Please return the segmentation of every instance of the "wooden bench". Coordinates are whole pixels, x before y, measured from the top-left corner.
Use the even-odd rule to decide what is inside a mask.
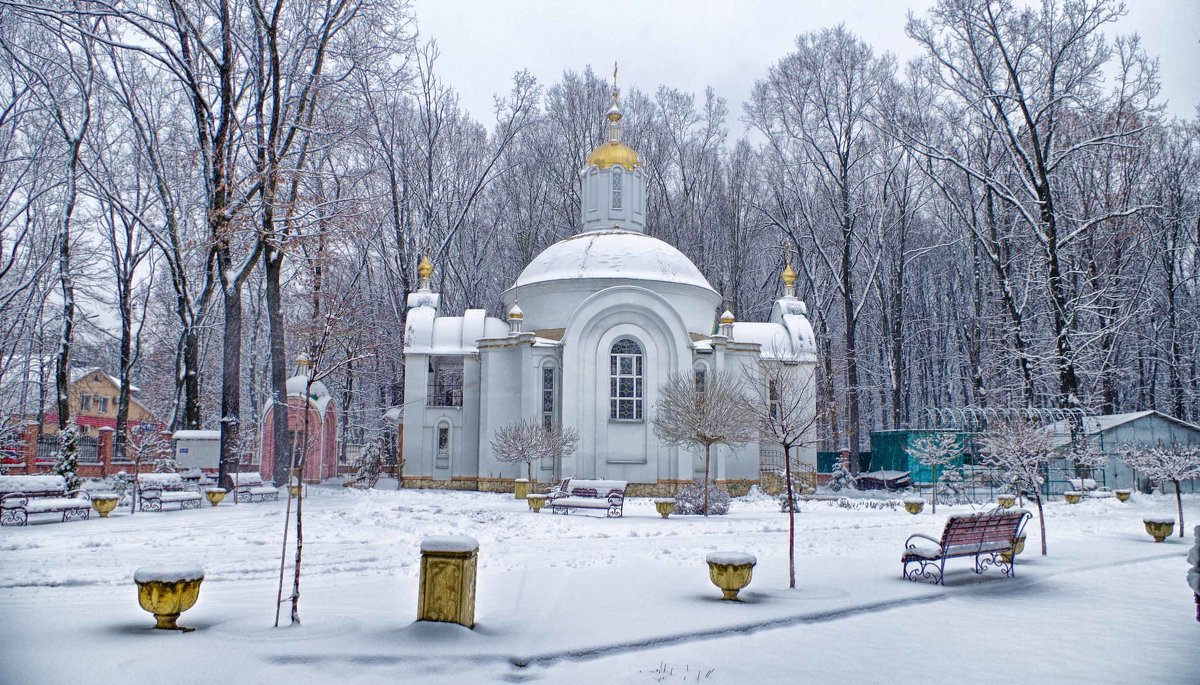
[[[244,503],[256,501],[278,500],[278,488],[271,484],[264,481],[262,475],[258,472],[241,472],[226,474],[227,489],[235,493],[235,501]]]
[[[604,480],[590,480],[570,478],[564,480],[547,494],[547,501],[553,513],[566,515],[573,509],[588,509],[607,510],[606,517],[623,517],[623,509],[624,495],[628,481]]]
[[[940,540],[921,534],[914,534],[908,538],[902,559],[903,569],[902,576],[909,580],[925,579],[936,584],[943,584],[944,567],[946,559],[960,557],[975,557],[975,573],[982,573],[989,566],[996,565],[1009,577],[1015,576],[1015,556],[1012,552],[1016,540],[1032,515],[1024,509],[997,509],[992,511],[949,517]],[[918,565],[910,570],[911,563]]]
[[[198,485],[185,483],[182,477],[178,474],[151,473],[138,475],[138,501],[140,511],[162,511],[165,504],[178,504],[180,509],[192,509],[199,508],[204,498]]]
[[[89,494],[82,490],[67,491],[64,477],[57,475],[37,475],[33,476],[0,476],[0,525],[27,525],[29,514],[62,513],[62,521],[90,518],[91,504]]]

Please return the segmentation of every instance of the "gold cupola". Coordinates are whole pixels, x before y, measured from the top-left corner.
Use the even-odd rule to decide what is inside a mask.
[[[431,275],[434,269],[432,262],[429,259],[427,255],[423,255],[418,265],[417,270],[419,278],[428,279]]]
[[[620,124],[622,117],[622,113],[619,107],[619,89],[616,82],[617,76],[616,64],[614,67],[614,80],[612,92],[612,104],[606,115],[608,121],[607,130],[607,141],[592,150],[587,159],[587,166],[594,165],[603,170],[608,169],[615,165],[620,165],[628,171],[632,171],[640,166],[640,161],[636,152],[627,145],[620,141]]]
[[[591,151],[584,166],[579,172],[581,199],[581,233],[603,230],[619,230],[645,233],[646,181],[637,152],[621,141],[621,126],[623,118],[619,103],[619,89],[617,85],[617,70],[614,64],[611,107],[606,114],[607,140]]]
[[[797,278],[797,274],[794,270],[790,262],[790,257],[785,263],[785,268],[781,274],[780,278],[784,286],[784,297],[791,298],[795,298],[795,285]]]

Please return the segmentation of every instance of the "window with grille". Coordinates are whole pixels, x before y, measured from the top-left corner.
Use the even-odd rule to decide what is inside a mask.
[[[543,427],[547,429],[553,428],[556,424],[555,409],[556,404],[555,399],[555,368],[551,365],[547,365],[542,368],[542,419]]]
[[[461,407],[463,402],[463,362],[461,357],[431,357],[429,362],[427,406],[450,407]]]
[[[643,352],[639,344],[631,339],[622,339],[614,343],[610,351],[610,419],[621,420],[640,421],[643,417]]]
[[[438,426],[437,431],[436,459],[438,468],[448,468],[449,464],[450,438],[450,428],[448,424],[443,423]]]
[[[622,194],[623,190],[622,179],[622,173],[619,167],[613,167],[611,174],[611,208],[615,210],[623,209],[623,199]]]

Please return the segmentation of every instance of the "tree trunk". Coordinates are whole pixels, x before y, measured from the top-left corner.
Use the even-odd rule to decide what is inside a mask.
[[[709,513],[709,503],[708,490],[710,462],[710,454],[711,446],[707,444],[705,446],[705,464],[703,488],[703,514],[706,518]]]
[[[1035,489],[1035,500],[1038,512],[1039,524],[1041,539],[1041,555],[1046,557],[1047,553],[1046,532],[1042,498],[1041,497],[1040,489]]]
[[[274,447],[274,463],[277,485],[287,484],[287,471],[292,462],[289,443],[288,402],[286,386],[287,374],[285,351],[285,326],[282,310],[281,276],[283,253],[275,247],[268,245],[262,253],[266,278],[266,300],[268,314],[271,388],[274,403],[272,443]],[[307,407],[307,402],[302,402],[302,407]],[[299,449],[304,450],[305,445],[301,445]]]
[[[932,514],[936,515],[938,485],[937,470],[937,465],[933,464],[931,467],[933,485],[932,500]]]
[[[1181,494],[1181,481],[1177,479],[1172,480],[1175,490],[1179,523],[1179,537],[1185,537],[1185,528]]]
[[[788,546],[789,568],[789,589],[795,589],[796,585],[795,578],[795,524],[794,493],[790,463],[790,445],[783,444],[785,460],[785,483],[789,517],[789,539]]]
[[[223,339],[224,343],[222,377],[220,453],[218,467],[219,484],[224,484],[229,465],[237,463],[240,446],[240,407],[241,321],[242,312],[240,283],[223,283],[224,321]],[[228,262],[228,256],[222,262]]]

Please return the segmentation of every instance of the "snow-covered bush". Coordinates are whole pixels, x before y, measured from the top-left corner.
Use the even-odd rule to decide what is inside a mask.
[[[358,459],[357,470],[354,479],[361,487],[372,488],[377,484],[382,468],[382,452],[377,442],[369,442],[363,449]]]
[[[72,417],[67,426],[59,432],[59,447],[54,466],[54,473],[63,477],[68,491],[74,490],[80,487],[81,481],[78,475],[78,434]]]
[[[1188,582],[1195,595],[1200,595],[1200,526],[1195,526],[1193,533],[1194,542],[1187,559],[1191,567],[1188,573]],[[1198,610],[1197,620],[1200,621],[1200,606]]]
[[[828,485],[829,489],[835,493],[844,489],[849,490],[857,490],[854,478],[845,462],[839,462],[832,473]]]
[[[968,498],[968,485],[961,469],[955,468],[950,468],[941,475],[938,481],[937,491],[940,498],[944,501],[953,504],[961,503]]]
[[[680,489],[675,496],[676,503],[675,514],[680,515],[695,515],[704,513],[704,486],[699,480]],[[731,499],[729,494],[719,489],[714,484],[708,483],[708,515],[723,515],[728,513]]]

